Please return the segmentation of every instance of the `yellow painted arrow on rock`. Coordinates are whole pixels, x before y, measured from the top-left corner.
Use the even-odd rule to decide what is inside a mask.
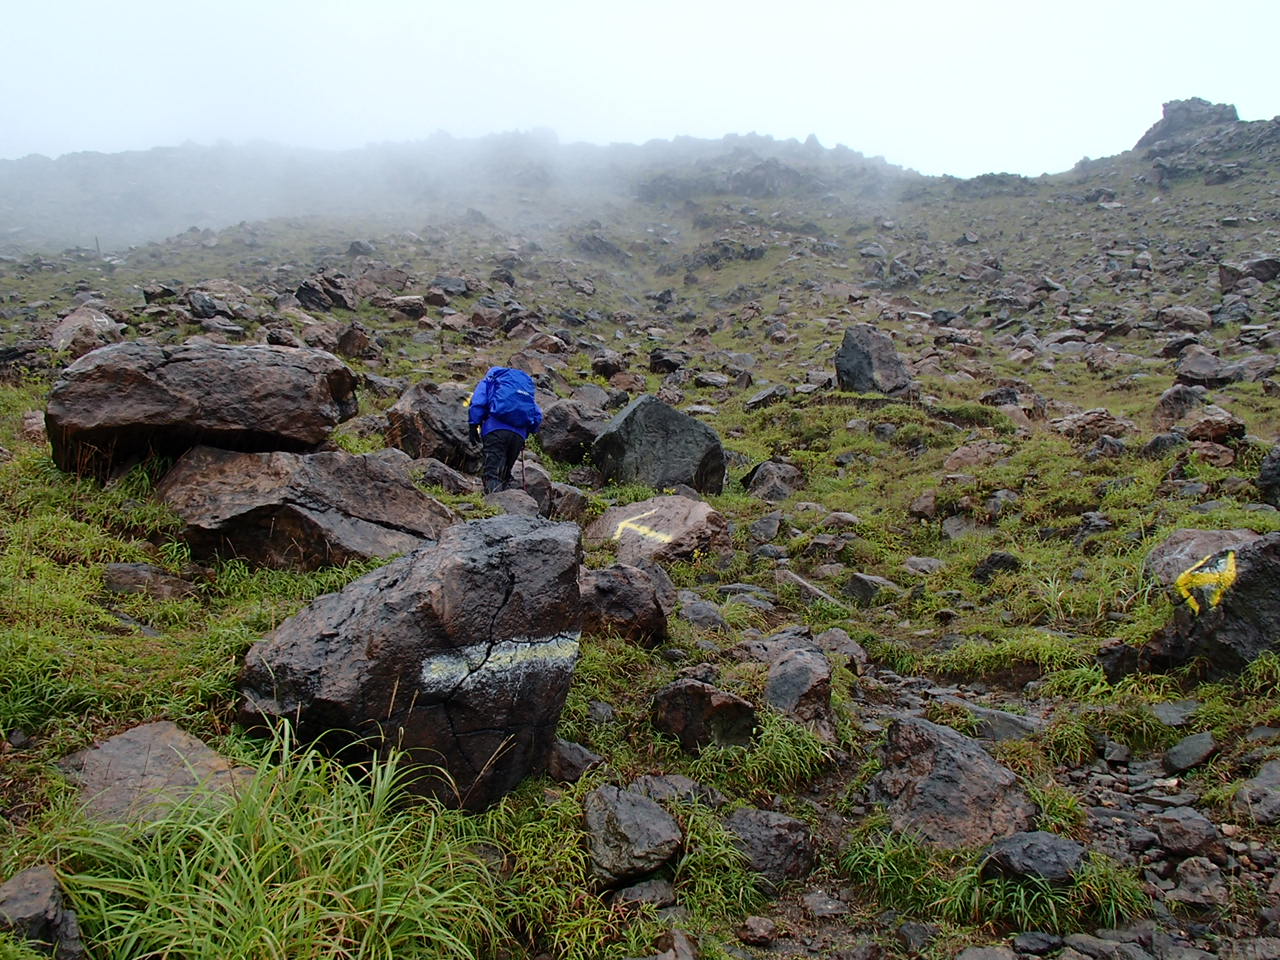
[[[672,535],[661,532],[647,526],[639,524],[637,521],[657,512],[658,508],[654,508],[620,522],[615,529],[612,539],[619,540],[624,531],[632,531],[646,538],[668,544],[673,539]]]
[[[1226,592],[1234,583],[1237,577],[1236,555],[1234,551],[1229,551],[1215,560],[1211,554],[1182,573],[1174,583],[1178,591],[1197,615],[1201,612],[1201,605],[1192,592],[1198,589],[1211,588],[1205,598],[1211,608],[1219,605]]]

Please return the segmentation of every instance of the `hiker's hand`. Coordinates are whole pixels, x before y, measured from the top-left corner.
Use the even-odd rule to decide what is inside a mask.
[[[472,424],[469,427],[469,438],[472,443],[477,443],[481,442],[480,429],[478,425]]]

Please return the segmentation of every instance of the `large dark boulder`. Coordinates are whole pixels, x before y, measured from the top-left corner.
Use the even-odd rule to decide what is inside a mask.
[[[837,381],[840,390],[862,393],[902,394],[911,387],[911,379],[904,362],[894,347],[891,337],[869,324],[856,324],[846,329],[841,347],[835,357]]]
[[[414,761],[443,768],[448,778],[425,771],[412,787],[473,810],[490,805],[546,762],[577,657],[581,617],[577,576],[582,557],[577,525],[524,517],[504,516],[449,526],[436,542],[355,581],[340,592],[320,597],[249,650],[241,680],[246,722],[291,721],[302,739],[338,748],[361,740],[368,749],[402,746]]]
[[[1140,661],[1149,668],[1169,670],[1194,658],[1202,658],[1211,676],[1223,677],[1237,672],[1266,651],[1280,651],[1280,533],[1267,533],[1237,548],[1222,550],[1183,572],[1173,583],[1180,600],[1172,619],[1141,651]]]
[[[725,456],[719,435],[710,426],[668,405],[650,394],[635,399],[614,417],[597,438],[592,448],[594,463],[606,479],[616,483],[641,483],[659,490],[683,484],[703,493],[719,494],[722,490],[725,473]]]
[[[548,404],[544,411],[544,419],[538,434],[540,445],[546,453],[560,461],[577,464],[583,461],[609,420],[602,410],[580,400],[566,399]]]
[[[388,426],[386,442],[416,458],[434,458],[453,468],[476,474],[482,467],[483,457],[481,445],[469,442],[468,421],[470,388],[454,383],[437,384],[423,381],[408,389],[387,412]]]
[[[889,728],[881,755],[882,770],[871,782],[870,799],[884,804],[894,830],[913,832],[930,845],[946,848],[977,846],[1031,828],[1037,810],[1020,786],[1015,774],[992,758],[978,743],[952,729],[915,717],[895,721]]]
[[[158,486],[156,495],[177,513],[185,525],[181,534],[198,560],[237,556],[271,567],[307,570],[364,559],[407,553],[438,537],[441,531],[457,519],[452,511],[417,488],[410,477],[408,457],[396,452],[402,461],[374,454],[354,455],[338,451],[309,454],[236,452],[198,446],[183,456]]]
[[[305,453],[325,441],[336,424],[356,415],[355,376],[338,358],[320,351],[263,345],[237,346],[198,344],[168,347],[130,341],[96,350],[67,367],[52,388],[45,419],[54,461],[65,471],[100,477],[151,454],[178,455],[199,444],[249,451],[281,450]]]

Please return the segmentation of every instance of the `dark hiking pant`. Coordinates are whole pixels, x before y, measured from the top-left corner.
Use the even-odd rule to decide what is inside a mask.
[[[486,494],[506,489],[512,480],[512,470],[515,462],[524,446],[524,438],[512,431],[499,429],[483,435],[483,485]]]

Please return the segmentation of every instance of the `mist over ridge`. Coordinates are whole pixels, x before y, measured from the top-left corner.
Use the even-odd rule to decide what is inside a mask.
[[[918,174],[840,146],[824,149],[813,136],[803,143],[754,134],[728,135],[718,141],[684,137],[641,144],[562,144],[549,129],[464,139],[441,134],[416,142],[371,144],[361,149],[342,151],[292,147],[269,142],[194,144],[115,153],[78,152],[52,159],[38,155],[0,162],[0,245],[14,250],[99,245],[105,252],[160,238],[194,227],[216,229],[247,220],[312,215],[385,219],[391,227],[416,228],[427,218],[458,215],[473,206],[518,219],[522,211],[605,200],[633,201],[654,180],[659,191],[768,193],[780,189],[890,191]]]

